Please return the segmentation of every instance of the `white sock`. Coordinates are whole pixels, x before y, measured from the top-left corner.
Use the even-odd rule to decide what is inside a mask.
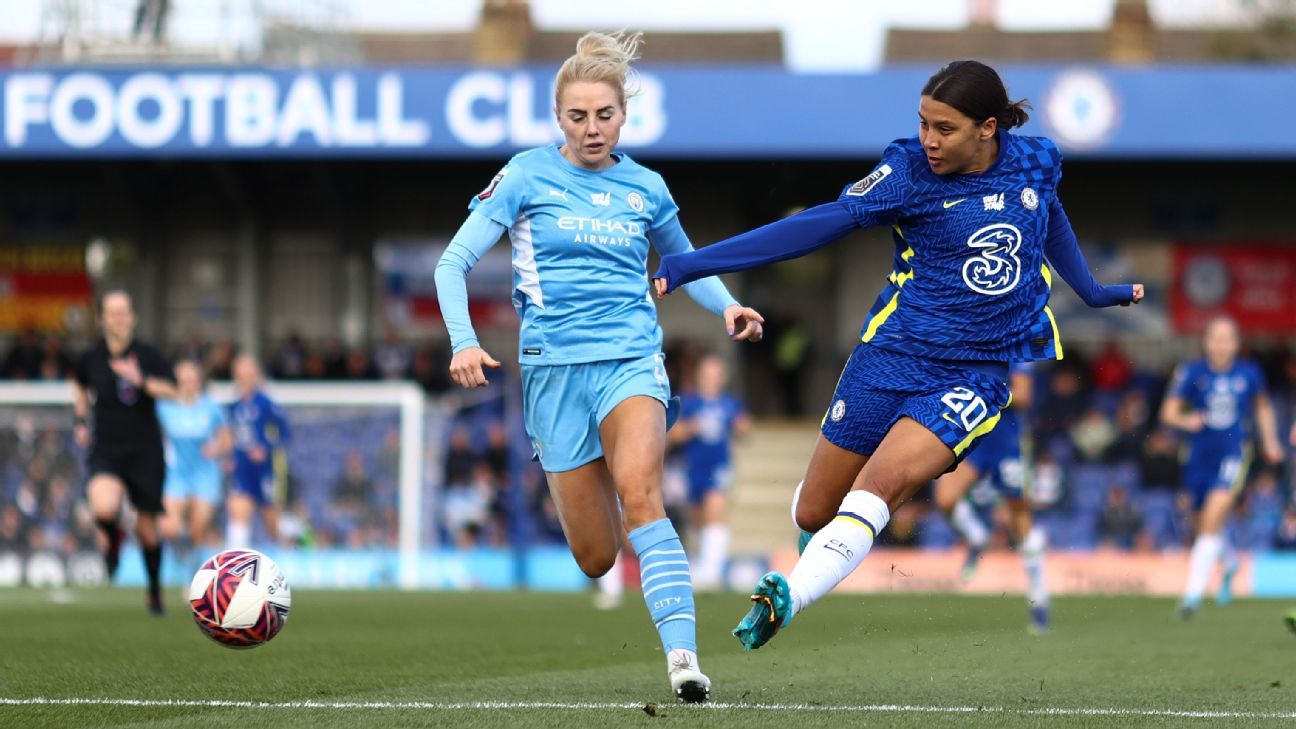
[[[227,526],[226,537],[226,545],[228,549],[245,549],[251,547],[251,538],[252,530],[250,522],[246,522],[230,521]]]
[[[794,491],[791,503],[791,517],[794,525],[799,529],[801,528],[797,522],[796,514],[800,496],[805,481],[800,481]]]
[[[836,517],[826,526],[814,535],[787,579],[793,602],[793,614],[798,613],[828,593],[857,567],[868,553],[876,537],[889,521],[890,513],[886,503],[876,495],[865,491],[852,491],[843,501]]]
[[[1226,572],[1238,570],[1239,565],[1239,556],[1237,551],[1233,546],[1231,542],[1222,540],[1222,545],[1220,557],[1221,564]]]
[[[1212,573],[1217,563],[1223,547],[1223,538],[1218,534],[1204,534],[1197,537],[1191,550],[1188,580],[1184,595],[1184,602],[1192,604],[1200,602]]]
[[[1041,526],[1035,525],[1031,529],[1027,536],[1020,546],[1020,551],[1028,582],[1028,591],[1027,595],[1028,603],[1034,607],[1048,607],[1049,600],[1044,571],[1044,558],[1046,547],[1046,536]]]
[[[989,531],[967,499],[960,499],[954,507],[950,520],[952,526],[959,535],[964,538],[970,547],[977,548],[984,548],[989,538]]]
[[[624,590],[623,551],[618,551],[614,564],[608,572],[598,578],[597,582],[600,593],[611,598],[620,599]]]
[[[730,536],[728,525],[721,523],[704,525],[699,531],[700,548],[697,567],[694,571],[695,586],[704,589],[715,589],[721,586]]]

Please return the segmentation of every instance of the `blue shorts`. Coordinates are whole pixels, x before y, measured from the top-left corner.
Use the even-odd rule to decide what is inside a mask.
[[[671,400],[669,383],[664,364],[664,355],[659,353],[635,359],[623,359],[564,365],[525,365],[521,366],[525,425],[543,469],[551,473],[571,470],[602,457],[603,453],[599,431],[602,420],[621,402],[633,396],[648,396],[668,407]]]
[[[231,478],[230,487],[231,493],[237,493],[249,496],[260,506],[266,506],[274,503],[275,477],[273,467],[267,466],[263,468],[236,468]]]
[[[1025,476],[1021,450],[1020,428],[1013,419],[1004,418],[997,426],[978,443],[974,451],[967,456],[968,463],[975,467],[982,478],[1004,499],[1021,500],[1025,495]]]
[[[713,468],[693,470],[688,471],[689,502],[694,505],[700,505],[707,495],[714,491],[728,491],[732,478],[732,467],[727,463]]]
[[[213,462],[186,466],[168,465],[165,482],[164,493],[166,498],[186,500],[190,498],[196,498],[215,505],[219,500],[221,488],[221,475],[218,467]]]
[[[956,456],[950,471],[976,447],[978,441],[993,430],[1010,401],[1010,392],[1006,379],[1006,368],[1002,376],[954,363],[901,354],[866,344],[856,346],[840,377],[831,405],[822,422],[822,435],[834,445],[861,455],[872,455],[894,424],[903,417],[911,418],[935,434]],[[987,363],[988,371],[995,363]]]
[[[1209,494],[1215,491],[1240,491],[1245,482],[1250,460],[1250,452],[1242,447],[1221,452],[1196,454],[1191,453],[1183,469],[1183,481],[1185,489],[1191,494],[1194,511],[1200,510]]]

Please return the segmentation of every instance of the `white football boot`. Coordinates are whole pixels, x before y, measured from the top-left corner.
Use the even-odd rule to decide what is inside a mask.
[[[686,703],[701,703],[707,701],[711,686],[711,680],[700,671],[696,653],[685,649],[675,649],[670,651],[667,657],[668,667],[668,675],[672,688],[679,699]]]

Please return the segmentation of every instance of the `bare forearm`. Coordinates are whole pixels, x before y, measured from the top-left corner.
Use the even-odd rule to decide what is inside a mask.
[[[155,399],[174,399],[177,395],[176,388],[174,384],[168,380],[162,378],[148,377],[144,379],[144,391],[151,397]]]

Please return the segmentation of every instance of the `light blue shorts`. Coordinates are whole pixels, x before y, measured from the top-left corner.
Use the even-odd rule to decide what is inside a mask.
[[[197,498],[212,504],[218,503],[220,499],[221,483],[221,476],[218,468],[213,465],[195,468],[177,468],[169,465],[167,469],[164,490],[165,498],[186,500],[190,498]]]
[[[601,421],[619,404],[632,396],[649,396],[670,407],[670,387],[664,364],[664,355],[659,353],[634,359],[613,360],[567,365],[523,365],[521,369],[523,389],[525,426],[544,470],[551,473],[571,470],[602,457],[603,453],[599,432]]]

